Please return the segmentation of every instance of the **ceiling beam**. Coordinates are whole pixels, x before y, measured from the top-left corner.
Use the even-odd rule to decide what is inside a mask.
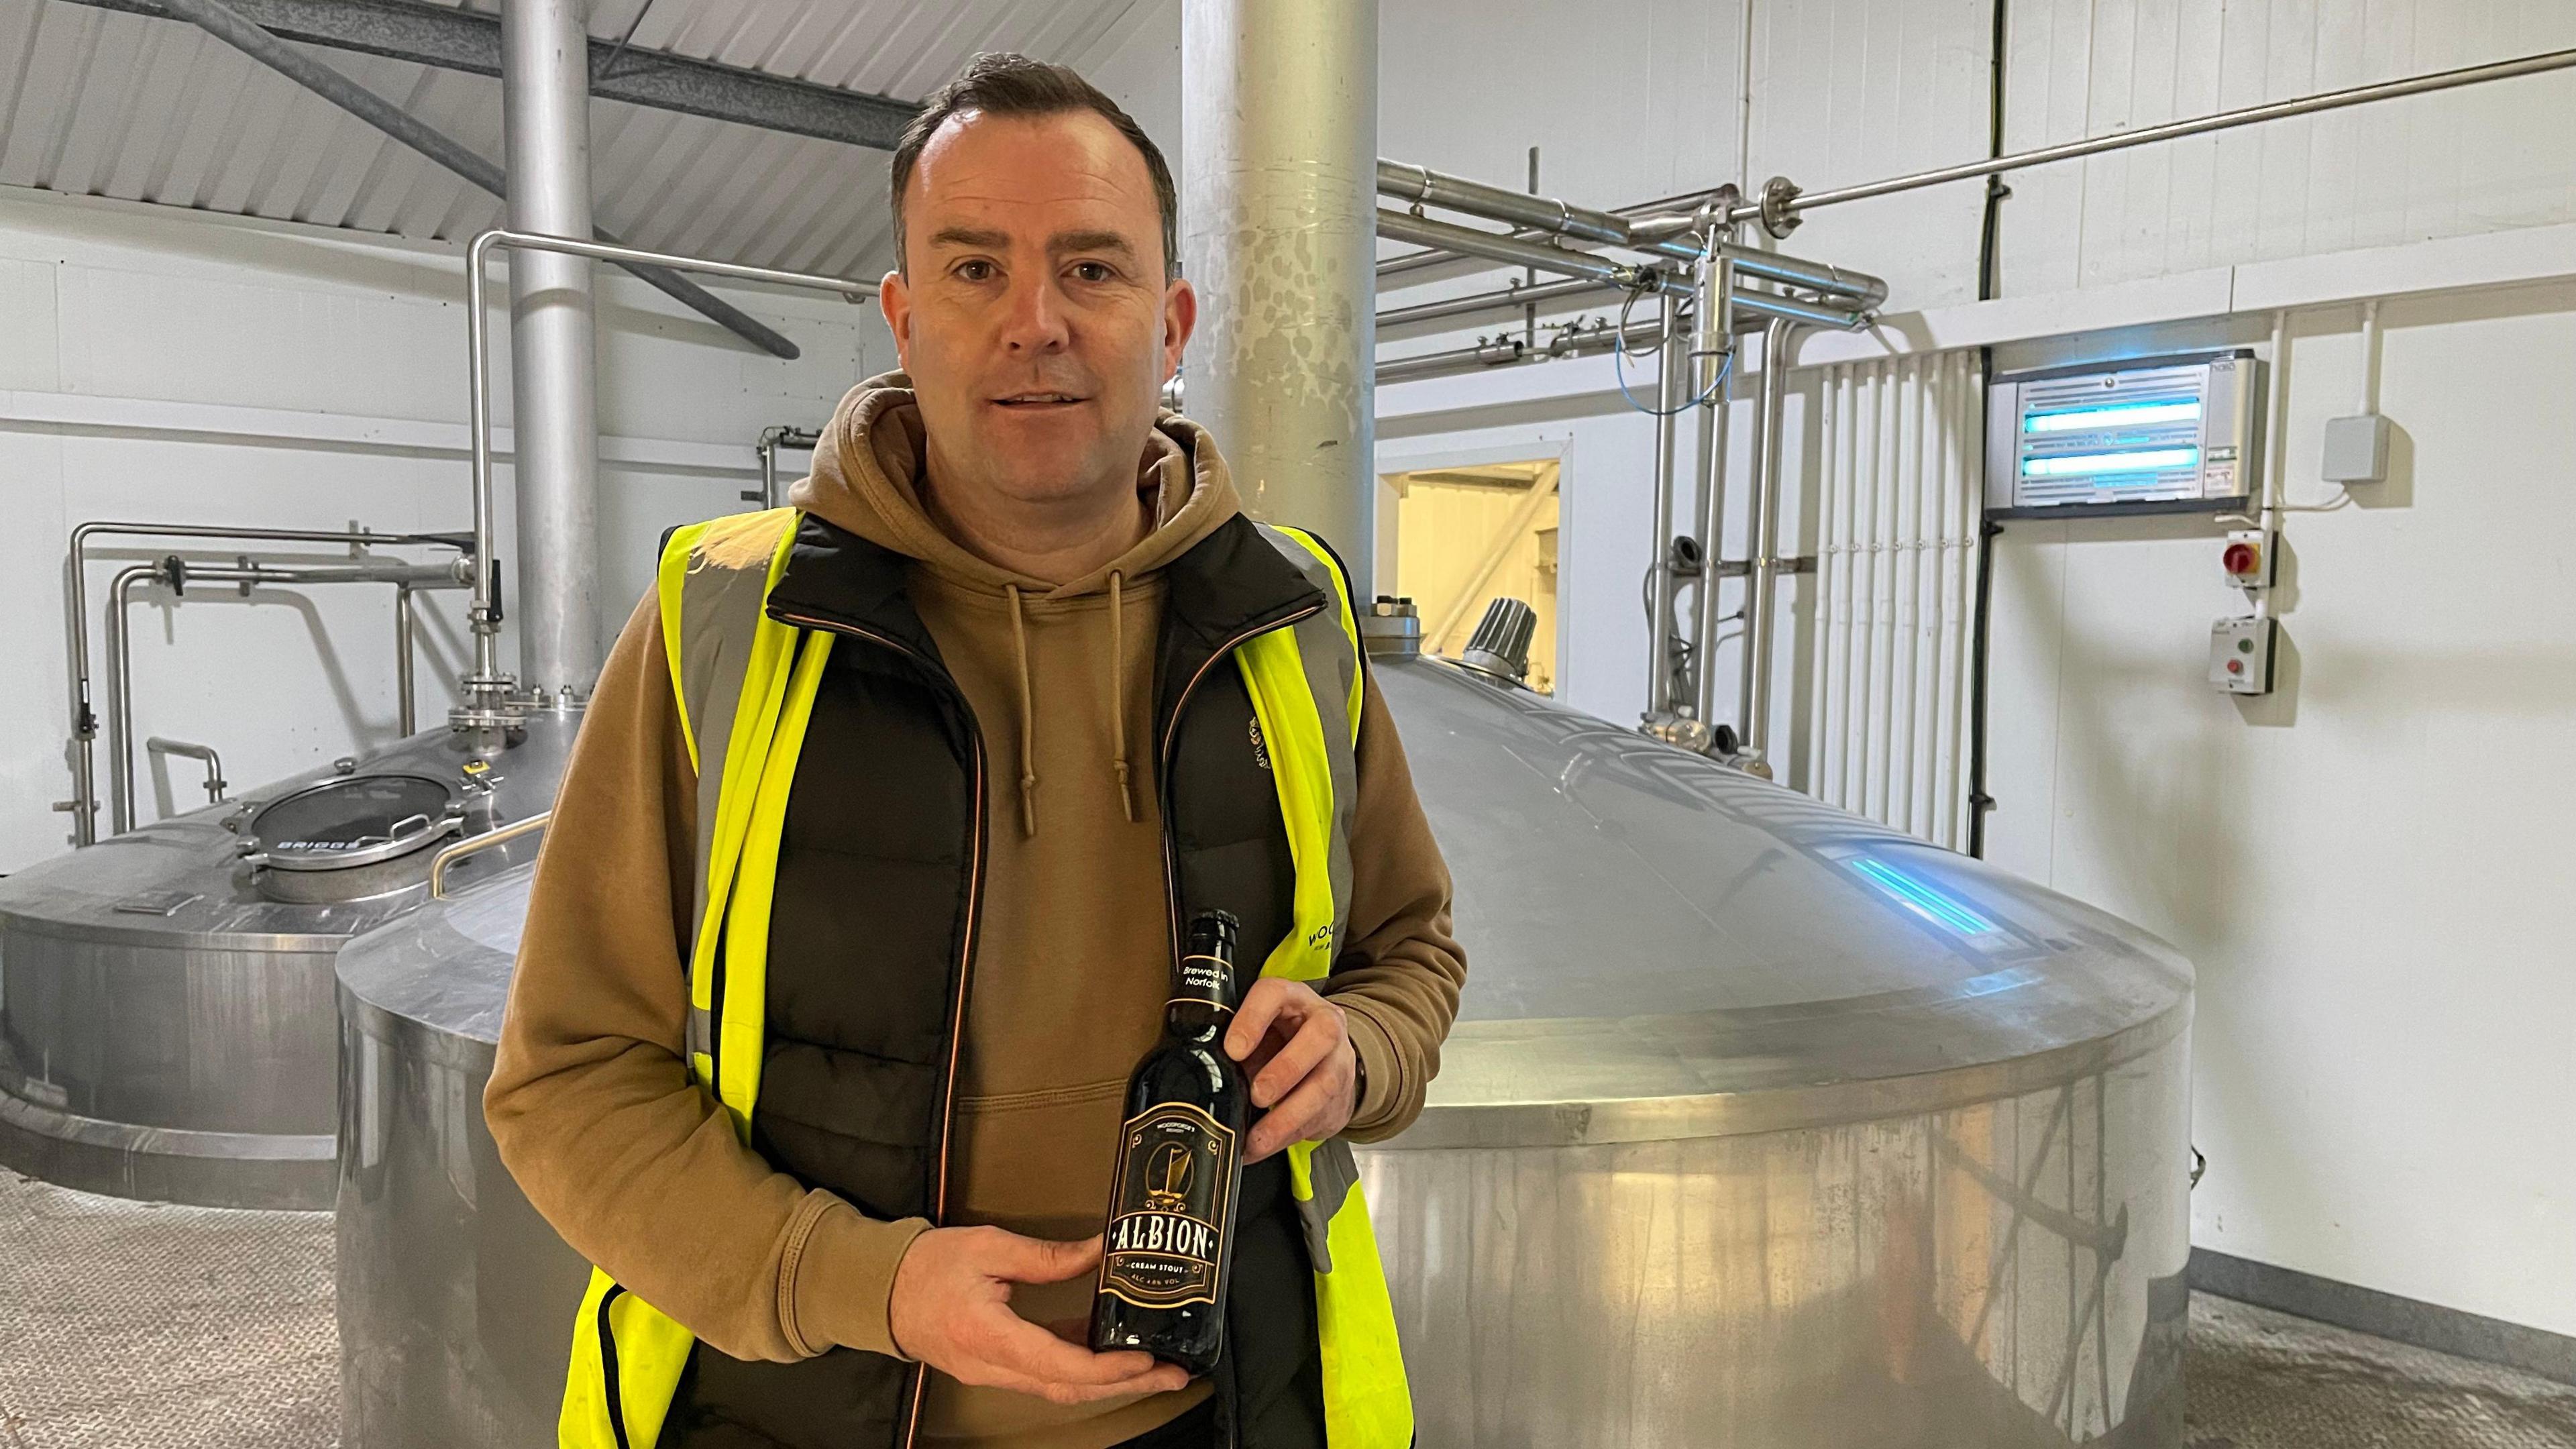
[[[595,97],[881,150],[892,150],[917,108],[899,101],[710,61],[593,39],[589,43],[591,94]],[[500,22],[496,16],[417,0],[227,0],[241,16],[280,38],[498,78],[501,73]],[[69,0],[102,9],[167,19],[183,18],[155,0]]]

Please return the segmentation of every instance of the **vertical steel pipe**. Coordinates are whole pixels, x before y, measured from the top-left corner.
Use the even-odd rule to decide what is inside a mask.
[[[1679,301],[1668,295],[1661,299],[1658,330],[1658,385],[1655,423],[1654,490],[1652,505],[1653,554],[1650,559],[1650,651],[1647,714],[1658,718],[1671,709],[1675,589],[1670,566],[1673,534],[1676,433],[1685,398],[1687,347],[1679,323]]]
[[[1778,564],[1776,541],[1781,475],[1781,439],[1789,359],[1800,324],[1784,318],[1774,320],[1766,331],[1758,418],[1752,469],[1755,485],[1744,616],[1739,734],[1744,753],[1757,760],[1766,758],[1773,662],[1774,604]]]
[[[395,609],[395,634],[398,734],[406,738],[417,731],[414,653],[415,617],[415,597],[411,584],[400,584],[396,586]]]
[[[1715,646],[1721,617],[1718,568],[1723,552],[1731,378],[1735,342],[1731,312],[1732,266],[1722,254],[1713,255],[1702,265],[1694,357],[1701,365],[1693,374],[1695,387],[1710,396],[1702,408],[1698,533],[1702,547],[1703,577],[1696,601],[1695,660],[1695,718],[1713,725],[1716,718]],[[1720,386],[1720,368],[1726,369],[1727,385]]]
[[[511,267],[519,681],[548,700],[588,694],[602,662],[598,636],[596,418],[592,285],[588,259],[530,250],[513,257]],[[586,25],[581,0],[507,0],[503,7],[504,126],[508,156],[507,219],[512,230],[585,240],[591,237]]]
[[[1213,430],[1254,517],[1315,529],[1339,551],[1363,591],[1374,580],[1374,331],[1378,89],[1377,0],[1185,0],[1183,8],[1184,184],[1182,228],[1185,269],[1201,294],[1198,334],[1185,370],[1192,415]]]
[[[119,571],[110,582],[106,639],[110,673],[109,688],[110,834],[120,836],[133,828],[131,733],[131,648],[127,614],[133,585],[159,579],[159,564],[133,564]]]

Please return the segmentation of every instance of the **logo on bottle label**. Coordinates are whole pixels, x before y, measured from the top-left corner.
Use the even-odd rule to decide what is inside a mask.
[[[1145,1308],[1169,1308],[1216,1301],[1237,1152],[1237,1135],[1195,1105],[1166,1102],[1130,1119],[1123,1128],[1099,1290]]]

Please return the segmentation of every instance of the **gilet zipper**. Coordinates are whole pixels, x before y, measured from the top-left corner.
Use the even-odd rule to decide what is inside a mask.
[[[935,1227],[944,1223],[953,1135],[957,1074],[981,905],[987,850],[987,770],[985,740],[970,703],[948,674],[921,652],[885,636],[859,627],[779,610],[772,613],[781,622],[818,629],[876,644],[912,662],[947,693],[968,723],[972,744],[971,857],[965,926],[952,993],[948,1059],[943,1073],[941,1119],[932,1186],[930,1219]],[[899,1449],[911,1449],[916,1439],[926,1390],[927,1366],[916,1366],[909,1376]]]

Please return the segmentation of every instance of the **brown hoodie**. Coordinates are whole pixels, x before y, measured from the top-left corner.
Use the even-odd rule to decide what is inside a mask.
[[[900,374],[862,384],[844,400],[793,503],[917,561],[908,592],[981,725],[999,788],[991,794],[989,877],[960,1069],[949,1220],[1063,1240],[1099,1231],[1124,1077],[1158,1032],[1170,950],[1150,728],[1165,565],[1240,511],[1225,465],[1201,428],[1167,413],[1150,436],[1138,486],[1156,526],[1134,548],[1092,575],[1056,586],[990,564],[943,534],[923,504],[920,419]],[[695,786],[675,719],[657,609],[648,597],[619,639],[591,703],[544,850],[485,1109],[504,1160],[534,1204],[576,1249],[720,1350],[742,1357],[793,1360],[837,1345],[892,1354],[886,1304],[901,1255],[927,1223],[873,1221],[829,1193],[805,1189],[737,1141],[712,1099],[687,1081],[682,1050]],[[1401,1131],[1419,1111],[1465,970],[1450,929],[1450,880],[1413,792],[1400,741],[1372,683],[1363,704],[1348,951],[1323,991],[1345,1010],[1368,1087],[1346,1136],[1369,1141]],[[1007,1391],[971,1389],[934,1373],[921,1435],[924,1443],[1009,1449],[1102,1449],[1157,1425],[1205,1396],[1204,1384],[1148,1400],[1063,1407]],[[1014,1308],[1039,1323],[1084,1317],[1092,1288],[1087,1279],[1020,1289]],[[669,913],[632,911],[641,900],[663,900]]]

